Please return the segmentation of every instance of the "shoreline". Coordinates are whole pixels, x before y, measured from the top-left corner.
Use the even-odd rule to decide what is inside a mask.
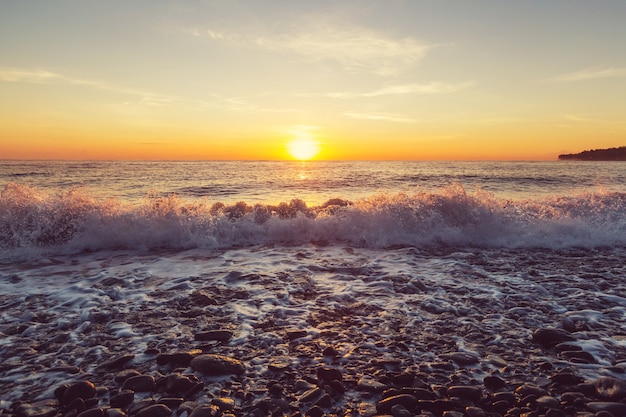
[[[536,414],[591,416],[602,409],[616,411],[626,407],[626,331],[622,319],[626,310],[623,248],[587,250],[419,249],[371,250],[340,246],[324,247],[306,246],[290,247],[261,247],[208,253],[200,250],[148,254],[100,253],[37,261],[38,265],[0,266],[3,316],[0,326],[4,341],[0,347],[3,414],[14,415],[78,415],[78,409],[103,408],[92,415],[124,415],[143,404],[154,408],[136,415],[168,415],[165,406],[176,416],[185,408],[187,415],[235,416],[302,415],[372,416],[390,413],[397,417],[416,415],[482,416]],[[203,368],[197,358],[207,354],[228,357],[237,365],[217,372],[215,359]],[[66,390],[88,397],[78,400]]]

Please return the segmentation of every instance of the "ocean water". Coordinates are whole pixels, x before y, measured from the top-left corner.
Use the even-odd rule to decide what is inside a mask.
[[[84,379],[113,384],[97,365],[128,353],[135,356],[129,365],[162,372],[147,351],[174,352],[198,347],[193,335],[201,330],[226,328],[234,334],[230,341],[215,347],[217,352],[246,359],[247,372],[241,383],[252,391],[278,357],[303,374],[325,362],[321,355],[304,358],[296,344],[285,342],[284,329],[302,329],[307,335],[301,343],[335,347],[341,354],[334,362],[356,379],[368,374],[372,358],[381,358],[406,369],[433,369],[423,376],[432,385],[442,384],[439,365],[452,352],[463,352],[480,358],[477,364],[457,372],[453,379],[467,383],[491,373],[547,379],[545,361],[589,381],[604,375],[624,379],[626,367],[626,163],[585,162],[71,162],[3,161],[0,165],[0,339],[0,410],[9,410],[13,402],[48,399],[59,384]],[[540,350],[531,340],[537,328],[564,328],[574,336],[570,343],[586,353],[566,357]],[[207,315],[181,315],[198,294],[216,299],[216,305],[202,305]]]
[[[0,248],[11,254],[71,252],[133,248],[227,248],[259,244],[299,244],[313,241],[342,242],[365,247],[382,248],[404,245],[451,245],[525,247],[532,246],[555,247],[623,245],[626,241],[626,164],[599,162],[169,162],[56,162],[4,161],[0,166]]]

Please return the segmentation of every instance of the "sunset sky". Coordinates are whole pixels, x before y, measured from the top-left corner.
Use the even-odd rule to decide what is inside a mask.
[[[289,140],[301,139],[317,142],[319,159],[499,159],[554,159],[561,153],[626,145],[626,0],[433,1],[413,0],[293,1],[233,0],[37,1],[0,1],[0,159],[286,159]]]

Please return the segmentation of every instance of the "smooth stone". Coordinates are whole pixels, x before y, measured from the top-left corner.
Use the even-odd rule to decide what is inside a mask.
[[[331,367],[325,366],[321,366],[323,367],[318,368],[317,373],[318,380],[331,381],[342,381],[342,372],[338,369]]]
[[[339,355],[339,353],[335,348],[331,346],[327,346],[322,352],[323,356],[331,357],[335,357]]]
[[[135,354],[126,354],[128,355],[123,355],[116,358],[112,360],[106,362],[101,365],[101,367],[110,370],[121,367],[135,358]]]
[[[538,398],[539,397],[549,395],[546,390],[536,385],[528,383],[524,383],[515,390],[515,392],[518,396],[522,398],[532,395]]]
[[[136,415],[138,417],[167,417],[171,416],[172,412],[170,408],[163,404],[154,404],[140,410]]]
[[[202,353],[202,350],[198,349],[193,349],[189,351],[170,353],[163,353],[157,355],[156,360],[158,365],[166,365],[186,367],[190,364],[191,360]]]
[[[193,381],[188,377],[178,374],[170,374],[165,377],[165,389],[167,393],[172,394],[180,394],[188,392],[197,383]]]
[[[391,407],[391,414],[395,417],[412,417],[412,413],[403,405],[401,404],[396,404]]]
[[[63,395],[63,404],[69,404],[73,400],[77,398],[81,398],[85,400],[95,397],[97,392],[95,385],[89,381],[79,381],[69,386],[64,390]]]
[[[193,358],[190,363],[191,368],[206,375],[226,375],[241,374],[245,372],[245,365],[239,360],[222,355],[214,354],[202,354]]]
[[[534,331],[532,335],[532,340],[542,346],[547,347],[554,347],[561,343],[568,342],[576,340],[570,333],[562,329],[550,328],[541,328]]]
[[[15,408],[17,417],[52,417],[56,415],[59,410],[46,401],[46,402],[30,404],[22,404]]]
[[[464,415],[462,412],[451,410],[447,410],[442,413],[442,417],[464,417]]]
[[[555,373],[550,376],[550,380],[554,383],[565,386],[574,385],[581,383],[584,379],[578,375],[570,372],[561,372],[559,373]]]
[[[560,401],[555,398],[551,396],[542,396],[536,399],[536,401],[537,405],[541,407],[548,408],[558,408],[560,405]]]
[[[327,408],[331,407],[332,403],[332,400],[329,394],[325,394],[317,400],[314,405],[317,406],[321,408]]]
[[[376,406],[378,413],[389,413],[394,405],[399,404],[403,405],[406,409],[412,409],[416,406],[418,401],[414,396],[407,394],[401,394],[393,396],[384,399],[378,402]]]
[[[388,388],[388,386],[373,379],[369,377],[362,377],[357,384],[357,388],[360,390],[370,392],[381,392]]]
[[[465,416],[468,417],[485,417],[485,411],[481,408],[473,406],[467,406],[465,409]]]
[[[198,403],[194,401],[186,401],[184,402],[178,406],[177,412],[178,416],[184,412],[188,413],[185,415],[189,416],[192,413],[194,409],[198,407]]]
[[[163,404],[172,409],[173,409],[179,406],[185,401],[184,398],[180,397],[163,397],[159,399],[158,404]]]
[[[364,402],[360,402],[357,407],[358,413],[359,416],[364,417],[372,417],[376,415],[377,414],[377,410],[375,405],[371,403]]]
[[[496,390],[502,388],[506,386],[506,382],[501,378],[497,376],[489,375],[491,376],[487,376],[483,379],[483,383],[485,387],[489,389]]]
[[[117,382],[122,383],[127,379],[134,376],[141,375],[141,373],[136,370],[132,369],[124,369],[126,370],[122,370],[117,373],[116,374],[114,380]]]
[[[587,402],[587,407],[591,410],[595,412],[603,411],[607,411],[617,416],[626,416],[626,403],[616,402]]]
[[[477,386],[452,386],[448,388],[447,392],[450,397],[455,397],[471,401],[478,401],[482,396],[482,391],[481,387]]]
[[[545,413],[545,417],[567,417],[565,411],[555,408],[549,408]]]
[[[514,393],[510,392],[497,392],[492,395],[492,398],[494,402],[503,401],[507,403],[508,404],[515,404],[516,400],[516,397]]]
[[[122,409],[118,408],[106,408],[104,412],[104,417],[126,417],[127,415]]]
[[[601,377],[596,380],[595,385],[596,392],[600,398],[614,401],[618,401],[626,397],[626,382],[617,379],[612,377],[604,376],[606,377]]]
[[[212,406],[204,404],[197,407],[189,414],[189,417],[214,417],[214,415],[216,411],[214,406]]]
[[[455,353],[443,354],[440,356],[445,359],[451,360],[457,364],[463,366],[467,366],[476,364],[480,362],[480,358],[477,355],[465,352],[453,352]]]
[[[92,409],[85,410],[81,412],[76,416],[78,417],[103,417],[104,415],[104,409],[102,408],[90,408]]]
[[[560,352],[561,356],[569,360],[576,361],[582,361],[583,363],[592,364],[596,363],[596,361],[592,354],[588,352],[581,350],[576,351],[564,351]]]
[[[225,397],[221,397],[217,398],[213,398],[211,401],[211,404],[216,405],[221,411],[230,410],[234,410],[235,406],[235,402],[233,399]]]
[[[128,408],[128,414],[135,414],[139,412],[141,410],[154,404],[154,399],[150,398],[145,398],[145,399],[132,403]]]
[[[318,387],[315,387],[304,392],[298,399],[301,402],[311,402],[317,398],[321,395],[323,391]]]
[[[126,379],[122,385],[122,390],[131,390],[137,392],[150,392],[154,391],[156,385],[154,376],[149,375],[138,375]]]
[[[310,417],[321,417],[324,415],[324,411],[318,406],[313,406],[312,408],[308,410],[305,414],[305,416]]]
[[[418,400],[434,400],[438,398],[438,396],[435,392],[422,388],[414,388],[410,390],[410,394],[416,398]]]
[[[227,342],[232,338],[233,334],[231,331],[225,330],[211,330],[209,331],[201,332],[194,335],[194,339],[197,341],[214,341]]]
[[[129,405],[133,402],[134,398],[134,391],[130,390],[123,390],[118,393],[110,397],[109,403],[111,407],[116,408],[123,408]]]
[[[268,369],[275,372],[283,372],[288,369],[291,365],[291,361],[290,358],[286,357],[278,357],[270,359],[268,366]]]
[[[287,338],[291,341],[301,338],[305,338],[308,334],[306,330],[297,329],[293,329],[291,330],[287,330],[286,333]]]

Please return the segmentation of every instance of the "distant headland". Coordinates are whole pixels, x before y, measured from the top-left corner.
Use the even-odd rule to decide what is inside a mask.
[[[597,161],[626,161],[626,146],[616,148],[600,149],[588,150],[574,154],[562,154],[558,156],[558,160],[574,160]]]

